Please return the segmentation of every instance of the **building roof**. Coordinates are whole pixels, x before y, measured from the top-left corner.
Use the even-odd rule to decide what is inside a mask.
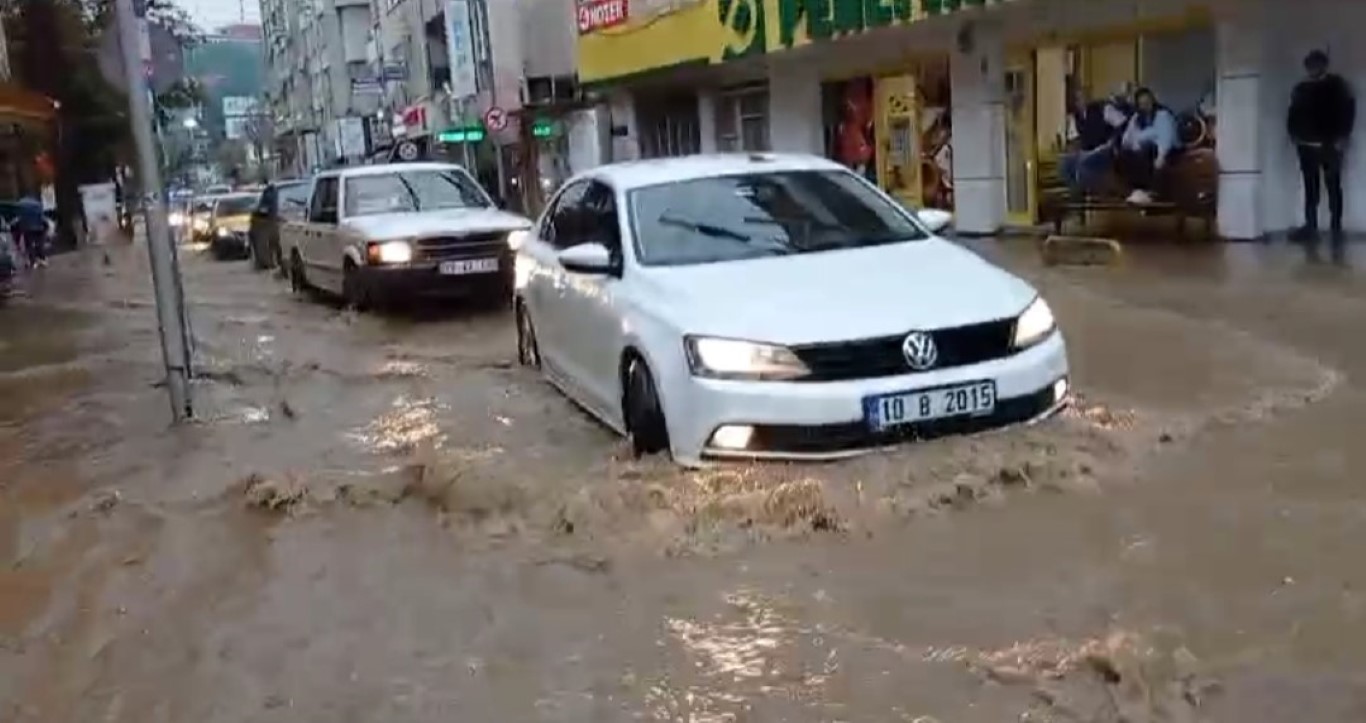
[[[574,178],[593,178],[604,181],[621,191],[642,187],[704,178],[761,172],[841,170],[845,167],[831,160],[811,155],[763,153],[731,153],[727,154],[706,154],[625,162],[606,165],[586,171]]]

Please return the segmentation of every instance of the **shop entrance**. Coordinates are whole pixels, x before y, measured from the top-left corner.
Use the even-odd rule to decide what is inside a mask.
[[[1033,53],[1026,51],[1011,54],[1007,59],[1004,82],[1006,106],[1006,171],[1007,221],[1013,225],[1032,225],[1037,214],[1036,164],[1036,133],[1035,66]]]
[[[822,89],[827,156],[843,163],[911,207],[953,210],[951,101],[948,58],[919,60],[904,72],[824,83]]]
[[[1087,225],[1142,225],[1145,231],[1171,217],[1183,223],[1192,216],[1212,217],[1217,205],[1218,168],[1214,150],[1216,58],[1215,36],[1207,24],[1190,27],[1166,26],[1100,35],[1039,47],[1012,55],[1007,74],[1007,203],[1012,223],[1032,223],[1072,212]],[[1138,114],[1136,89],[1146,88],[1157,102],[1155,111]],[[1159,133],[1153,129],[1170,123],[1175,133]],[[1093,155],[1091,151],[1106,147],[1114,149]],[[1084,170],[1077,170],[1085,155]]]

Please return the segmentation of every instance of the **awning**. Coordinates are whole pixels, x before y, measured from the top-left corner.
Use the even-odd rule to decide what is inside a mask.
[[[50,122],[56,114],[56,107],[51,99],[11,83],[0,82],[0,120]]]

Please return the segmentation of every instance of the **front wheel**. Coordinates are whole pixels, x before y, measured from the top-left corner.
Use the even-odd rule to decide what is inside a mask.
[[[297,250],[291,253],[289,272],[289,278],[292,290],[296,293],[303,294],[310,291],[311,287],[307,280],[306,276],[305,267],[301,256]]]
[[[541,365],[538,345],[533,324],[524,302],[518,300],[516,307],[518,363],[523,366],[534,369],[539,369]]]
[[[663,452],[670,448],[666,421],[653,376],[643,360],[634,359],[629,364],[625,377],[625,392],[623,396],[623,409],[627,432],[636,458]]]
[[[343,299],[346,305],[358,312],[368,311],[371,305],[369,295],[355,263],[348,261],[344,264],[343,275]]]

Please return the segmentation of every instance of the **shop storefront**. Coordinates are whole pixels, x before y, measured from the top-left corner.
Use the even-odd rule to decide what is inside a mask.
[[[1037,224],[1042,206],[1064,186],[1063,162],[1080,138],[1068,114],[1075,96],[1093,102],[1147,87],[1175,121],[1177,141],[1158,169],[1125,162],[1104,177],[1105,192],[1118,198],[1140,181],[1158,197],[1196,199],[1215,216],[1221,237],[1256,238],[1298,225],[1302,201],[1294,148],[1284,134],[1286,106],[1304,54],[1315,48],[1329,51],[1335,71],[1366,93],[1366,50],[1350,30],[1366,19],[1366,3],[1350,0],[913,0],[637,0],[609,13],[610,22],[580,24],[580,79],[609,100],[615,159],[682,152],[759,149],[823,154],[847,164],[910,205],[953,208],[959,232],[993,234],[1008,226]],[[1366,204],[1351,189],[1366,187],[1366,153],[1349,152],[1347,230],[1366,231]],[[730,98],[748,92],[743,109]]]

